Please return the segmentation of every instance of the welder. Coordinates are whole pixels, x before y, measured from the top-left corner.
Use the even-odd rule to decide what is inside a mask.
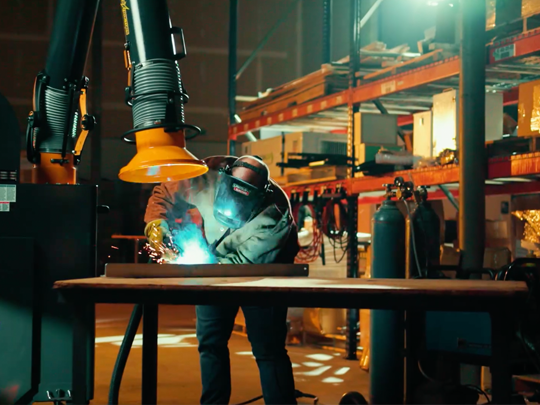
[[[290,202],[282,189],[270,179],[268,167],[258,157],[246,156],[239,158],[229,156],[215,156],[204,159],[209,169],[208,173],[194,179],[169,183],[163,183],[155,187],[148,203],[145,218],[146,225],[145,232],[151,245],[158,246],[167,238],[171,238],[174,232],[186,219],[186,213],[196,207],[202,218],[203,231],[217,262],[224,265],[231,264],[292,263],[298,251],[297,229],[291,214]],[[287,331],[287,307],[242,307],[246,322],[247,333],[259,370],[264,399],[266,404],[296,404],[292,365],[285,346]],[[231,393],[230,362],[228,344],[239,308],[234,306],[197,306],[196,310],[202,385],[201,404],[228,404]],[[181,232],[174,239],[183,238]]]

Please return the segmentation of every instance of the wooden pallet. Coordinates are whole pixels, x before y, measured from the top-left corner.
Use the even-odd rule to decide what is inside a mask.
[[[344,90],[348,84],[346,71],[342,68],[336,68],[329,65],[323,65],[322,69],[301,78],[282,85],[268,92],[265,96],[244,104],[243,109],[239,114],[242,120],[249,120],[282,110],[291,106],[298,105],[325,95]]]

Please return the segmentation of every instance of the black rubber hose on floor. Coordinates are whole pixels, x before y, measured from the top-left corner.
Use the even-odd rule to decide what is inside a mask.
[[[132,312],[126,331],[124,338],[121,345],[112,375],[109,392],[109,405],[118,405],[119,399],[119,392],[123,375],[132,345],[142,318],[143,308],[143,304],[136,304]]]

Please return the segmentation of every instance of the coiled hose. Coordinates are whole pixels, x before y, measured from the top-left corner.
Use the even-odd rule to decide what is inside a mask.
[[[182,99],[176,105],[176,109],[177,119],[179,123],[185,123],[184,109],[185,95],[183,92],[178,64],[174,61],[166,59],[156,59],[149,62],[140,64],[136,66],[133,76],[134,83],[133,84],[134,96],[132,108],[134,128],[138,128],[153,125],[157,122],[165,122],[167,118],[167,107],[175,101],[170,99],[171,95],[179,95]]]
[[[39,152],[43,152],[58,153],[62,152],[64,138],[64,134],[66,122],[70,120],[69,113],[69,94],[64,91],[53,88],[47,86],[44,91],[44,97],[42,101],[42,109],[45,113],[45,122],[46,130],[40,132]],[[71,135],[67,139],[66,149],[69,153],[74,147],[74,138],[76,135],[78,123],[78,113],[75,113],[71,130]]]

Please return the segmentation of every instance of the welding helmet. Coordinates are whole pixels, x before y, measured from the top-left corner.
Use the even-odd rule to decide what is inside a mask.
[[[243,161],[236,161],[231,167],[227,166],[219,170],[218,177],[216,184],[213,213],[216,220],[225,226],[231,229],[239,229],[252,219],[256,215],[263,204],[265,199],[270,191],[268,181],[263,188],[259,188],[247,182],[237,178],[232,175],[232,169],[235,167],[244,167],[262,175],[266,175],[263,170],[248,163]]]

